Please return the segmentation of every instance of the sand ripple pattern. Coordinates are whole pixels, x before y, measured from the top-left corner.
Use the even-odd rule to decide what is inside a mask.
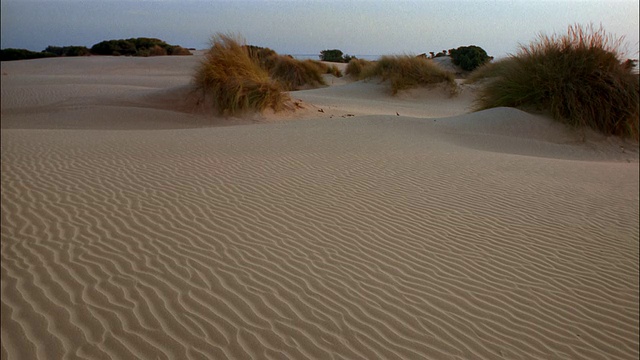
[[[2,130],[2,359],[577,359],[638,359],[638,164],[560,160],[471,150],[440,141],[394,119],[354,119],[172,131]]]

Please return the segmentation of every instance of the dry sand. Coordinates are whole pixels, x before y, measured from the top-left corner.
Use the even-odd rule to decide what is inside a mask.
[[[439,89],[417,90],[391,98],[382,84],[333,79],[334,87],[291,93],[304,108],[294,113],[242,119],[215,119],[188,99],[189,76],[199,57],[126,58],[91,57],[48,59],[2,63],[2,249],[2,359],[332,359],[637,359],[639,355],[638,263],[639,174],[637,145],[566,129],[548,119],[505,107],[468,115],[474,89],[470,87],[452,99]]]

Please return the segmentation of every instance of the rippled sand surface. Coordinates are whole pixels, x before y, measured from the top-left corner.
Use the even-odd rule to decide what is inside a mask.
[[[225,120],[187,111],[179,102],[197,58],[94,58],[50,59],[2,64],[1,266],[2,359],[330,359],[638,359],[638,291],[639,185],[638,150],[624,141],[596,138],[579,141],[580,136],[546,119],[506,107],[467,115],[472,89],[454,99],[439,98],[434,89],[390,98],[379,83],[339,83],[335,86],[291,94],[306,105],[298,120],[273,118],[248,125],[218,126]]]

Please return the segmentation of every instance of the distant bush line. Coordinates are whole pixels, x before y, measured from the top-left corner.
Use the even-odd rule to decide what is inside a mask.
[[[69,57],[94,55],[133,56],[146,56],[181,55],[192,55],[189,50],[180,46],[168,44],[160,39],[140,37],[141,38],[135,38],[115,40],[106,40],[92,46],[90,49],[84,46],[66,46],[62,47],[54,46],[49,46],[41,52],[36,52],[24,49],[19,49],[9,48],[0,50],[0,61],[24,60],[51,57]]]

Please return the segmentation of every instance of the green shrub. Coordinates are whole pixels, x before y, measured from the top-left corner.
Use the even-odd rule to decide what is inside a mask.
[[[52,53],[46,52],[34,52],[29,50],[23,49],[8,48],[0,50],[0,61],[8,61],[21,60],[42,58],[49,57],[55,57],[56,55]]]
[[[504,106],[548,110],[554,118],[569,125],[590,127],[606,134],[630,136],[638,140],[639,96],[640,92],[638,78],[622,60],[621,46],[623,39],[609,37],[602,28],[594,29],[593,25],[586,28],[575,25],[569,27],[567,35],[561,36],[550,36],[540,35],[538,39],[527,46],[521,46],[517,54],[507,61],[495,79],[486,83],[477,99],[478,109]]]
[[[189,51],[179,46],[170,45],[159,39],[142,37],[140,38],[136,38],[113,40],[106,40],[92,46],[90,53],[98,55],[115,55],[138,56],[174,55],[192,55]]]
[[[325,50],[321,51],[320,55],[320,59],[321,61],[334,62],[343,62],[343,53],[341,50],[335,49],[331,49],[333,50]]]
[[[329,62],[348,63],[350,60],[356,58],[347,54],[348,55],[343,55],[342,51],[337,49],[333,49],[331,50],[325,50],[321,51],[320,56],[320,60],[323,61]]]
[[[172,46],[166,49],[168,54],[166,55],[184,56],[188,55],[192,55],[192,53],[187,49],[180,46]]]
[[[453,74],[442,70],[436,65],[429,60],[419,57],[405,55],[403,56],[384,56],[373,65],[362,69],[361,78],[381,77],[382,81],[389,81],[391,88],[392,94],[397,95],[398,91],[416,87],[440,83],[444,83],[448,85],[452,93],[455,93],[457,88],[455,82]]]
[[[211,98],[215,109],[222,115],[234,115],[248,110],[261,111],[271,107],[274,111],[280,110],[288,98],[279,84],[270,78],[268,72],[259,66],[257,62],[249,56],[249,52],[241,40],[228,35],[218,34],[212,38],[212,45],[205,55],[205,59],[196,70],[193,80],[196,90],[201,91],[204,99]]]
[[[153,47],[149,49],[149,56],[160,56],[167,55],[167,50],[164,48],[158,45],[154,45]]]
[[[46,52],[54,54],[57,56],[86,56],[90,55],[89,49],[84,46],[67,46],[61,47],[53,46],[49,46],[42,52]]]
[[[464,70],[468,71],[472,71],[481,65],[489,61],[490,59],[485,50],[475,45],[465,46],[454,49],[448,50],[454,64],[460,66]]]

